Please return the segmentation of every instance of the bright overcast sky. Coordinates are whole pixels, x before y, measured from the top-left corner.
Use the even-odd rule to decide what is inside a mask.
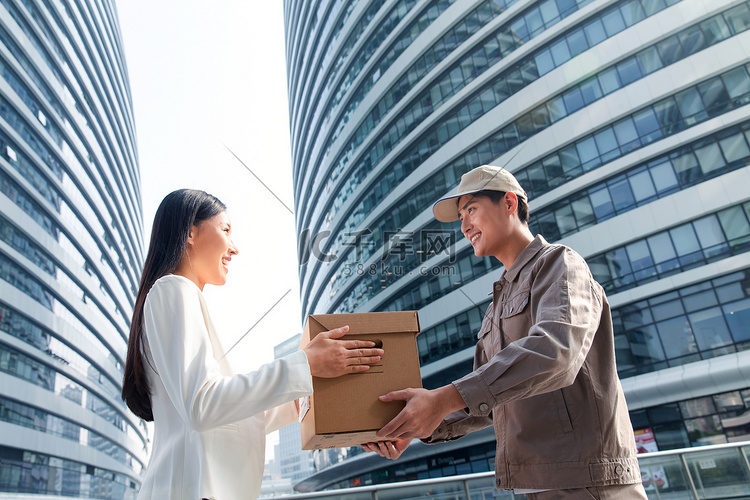
[[[227,286],[205,288],[213,319],[227,346],[233,344],[287,292],[292,290],[231,353],[235,360],[246,358],[250,369],[273,359],[272,347],[301,330],[294,225],[294,216],[243,167],[224,145],[236,153],[289,207],[293,207],[288,121],[282,2],[231,1],[211,2],[148,0],[126,0],[117,2],[135,114],[141,176],[146,240],[157,206],[167,193],[182,187],[202,189],[226,202],[239,252],[230,265]]]

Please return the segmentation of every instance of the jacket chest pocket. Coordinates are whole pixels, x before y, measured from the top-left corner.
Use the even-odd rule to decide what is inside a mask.
[[[529,310],[530,288],[524,288],[502,303],[502,308],[499,312],[499,322],[504,335],[506,344],[527,336],[531,325],[531,315]]]
[[[485,360],[476,360],[478,365],[484,364],[496,354],[500,349],[495,347],[498,343],[495,339],[499,336],[498,329],[494,327],[495,320],[492,306],[491,304],[483,319],[478,335],[477,335],[479,344],[483,352]]]

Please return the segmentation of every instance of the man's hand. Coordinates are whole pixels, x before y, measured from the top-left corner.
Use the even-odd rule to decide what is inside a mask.
[[[408,389],[392,392],[380,397],[381,401],[385,402],[401,400],[406,401],[406,405],[400,413],[384,427],[376,433],[380,437],[386,437],[391,440],[410,440],[416,438],[428,438],[440,424],[445,416],[452,412],[466,407],[465,402],[454,385],[450,384],[434,390],[416,389]]]
[[[373,452],[383,457],[393,460],[395,460],[400,457],[403,452],[410,444],[411,440],[396,440],[392,441],[384,441],[361,444],[362,449],[368,452]]]
[[[332,378],[353,373],[360,373],[368,370],[370,365],[378,363],[385,352],[381,349],[374,349],[376,344],[371,341],[349,340],[337,340],[345,335],[349,329],[348,325],[326,332],[322,332],[314,337],[303,350],[306,353],[312,376],[324,378]]]

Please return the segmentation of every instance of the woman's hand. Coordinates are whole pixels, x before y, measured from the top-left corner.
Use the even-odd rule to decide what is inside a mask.
[[[399,439],[391,441],[383,441],[370,443],[366,443],[361,446],[363,450],[376,453],[381,456],[393,460],[395,460],[400,457],[404,450],[409,446],[411,439],[407,440],[402,440]]]
[[[382,349],[375,349],[375,343],[370,341],[350,340],[336,340],[345,335],[349,329],[348,325],[316,335],[308,345],[303,349],[306,353],[312,376],[324,378],[334,378],[347,374],[363,372],[369,370],[369,365],[379,362],[384,352]]]

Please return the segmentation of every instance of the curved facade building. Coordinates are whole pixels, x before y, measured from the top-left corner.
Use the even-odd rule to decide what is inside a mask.
[[[147,433],[143,424],[126,409],[119,396],[131,313],[143,258],[143,228],[134,121],[121,38],[114,2],[28,0],[23,2],[0,0],[0,437],[0,495],[16,493],[95,498],[135,498],[146,456]]]
[[[495,259],[475,257],[457,225],[440,224],[432,218],[431,203],[455,188],[462,174],[480,164],[506,165],[529,193],[532,232],[574,248],[586,258],[596,278],[607,290],[615,323],[618,366],[641,447],[651,451],[749,439],[750,430],[750,214],[750,4],[735,0],[373,0],[325,2],[285,1],[291,135],[297,227],[300,238],[300,284],[304,314],[419,309],[422,333],[418,339],[425,387],[438,387],[470,371],[473,349],[491,286],[503,270]],[[487,430],[448,444],[428,447],[415,442],[395,464],[349,450],[317,452],[317,473],[296,486],[300,491],[483,471],[494,469],[494,435]]]

